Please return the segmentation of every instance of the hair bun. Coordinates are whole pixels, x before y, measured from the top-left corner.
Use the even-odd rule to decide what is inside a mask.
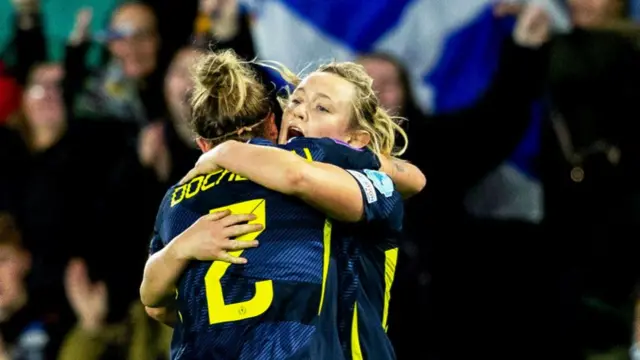
[[[194,84],[194,96],[192,100],[192,104],[196,109],[199,102],[205,101],[207,97],[212,97],[217,99],[219,108],[228,111],[232,109],[239,111],[246,98],[247,88],[244,80],[251,77],[247,73],[247,67],[243,65],[243,61],[231,50],[226,50],[221,52],[206,54],[196,65],[193,72]]]

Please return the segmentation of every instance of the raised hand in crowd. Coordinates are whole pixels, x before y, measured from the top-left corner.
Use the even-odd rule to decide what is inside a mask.
[[[142,129],[139,135],[138,142],[138,154],[140,163],[145,167],[151,168],[154,170],[159,181],[164,182],[168,180],[171,170],[171,156],[164,138],[164,124],[160,122],[155,122]]]
[[[73,29],[68,40],[70,44],[75,46],[87,41],[90,33],[90,27],[93,15],[93,10],[90,8],[82,8],[77,12],[75,21]]]
[[[106,286],[104,282],[92,283],[89,277],[87,265],[82,259],[73,259],[68,264],[65,276],[65,289],[67,297],[74,312],[79,322],[80,327],[85,331],[91,333],[99,332],[103,328],[106,317],[108,313],[108,295]]]
[[[518,16],[515,28],[513,34],[514,41],[519,45],[524,47],[535,48],[540,47],[550,39],[552,26],[551,19],[547,11],[539,5],[533,4],[526,4],[526,5],[501,2],[494,9],[494,14],[499,17],[515,15]]]

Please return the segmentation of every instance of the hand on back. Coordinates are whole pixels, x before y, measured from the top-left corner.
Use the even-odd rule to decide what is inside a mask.
[[[247,262],[245,258],[234,256],[233,252],[258,246],[258,240],[248,241],[235,240],[236,237],[250,233],[261,231],[264,227],[259,224],[245,224],[255,219],[255,215],[249,214],[231,214],[227,211],[204,215],[175,239],[173,245],[177,256],[181,259],[207,261],[222,261],[235,264],[243,264]]]

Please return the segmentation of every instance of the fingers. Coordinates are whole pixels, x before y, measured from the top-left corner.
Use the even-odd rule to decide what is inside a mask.
[[[243,224],[241,225],[236,225],[225,228],[223,232],[224,237],[229,238],[237,237],[243,235],[250,233],[259,231],[263,229],[263,226],[260,224]],[[244,242],[246,241],[241,241]]]
[[[199,175],[203,174],[205,172],[200,171],[200,169],[196,167],[192,169],[180,180],[179,185],[182,185],[188,182],[193,179]]]
[[[225,211],[215,212],[204,216],[201,218],[210,221],[216,221],[226,217],[230,215],[230,210],[223,210]]]
[[[248,222],[256,219],[256,216],[253,214],[233,214],[221,220],[221,224],[226,227],[227,227],[240,223],[244,222]]]
[[[94,290],[96,295],[97,294],[101,297],[106,298],[108,295],[106,284],[102,281],[100,281],[95,285]]]
[[[245,264],[247,263],[247,259],[241,257],[237,257],[233,256],[226,252],[222,252],[218,259],[216,260],[234,264]]]
[[[230,251],[234,251],[257,247],[259,245],[259,241],[255,240],[250,241],[234,240],[229,240],[228,243],[223,247]]]

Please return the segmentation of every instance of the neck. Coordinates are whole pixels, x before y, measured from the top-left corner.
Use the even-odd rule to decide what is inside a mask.
[[[26,289],[22,289],[16,300],[11,304],[3,308],[0,308],[0,323],[8,321],[11,317],[25,306],[28,300],[28,295]]]
[[[37,128],[33,128],[31,132],[32,138],[32,147],[37,151],[42,151],[47,149],[54,145],[62,136],[64,129],[63,125],[58,126],[54,126]]]

